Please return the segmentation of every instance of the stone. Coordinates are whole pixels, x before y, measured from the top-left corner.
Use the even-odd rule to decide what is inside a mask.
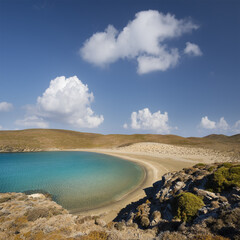
[[[106,226],[106,222],[100,218],[96,218],[95,220],[95,224],[98,225],[102,227]]]
[[[126,228],[125,224],[123,222],[119,222],[114,225],[114,226],[117,230],[122,231]]]
[[[186,230],[185,222],[184,222],[180,224],[178,228],[178,231],[182,232]]]
[[[150,224],[150,222],[147,216],[143,215],[140,220],[140,223],[142,227],[147,228]]]
[[[152,221],[151,219],[151,226],[154,226],[158,224],[158,223],[161,219],[161,212],[156,210],[152,213],[151,217]]]
[[[194,188],[194,190],[198,196],[202,196],[207,199],[210,200],[217,199],[219,198],[215,193],[207,191],[202,189]]]
[[[211,207],[214,208],[219,208],[219,202],[217,201],[212,201],[211,203]]]
[[[181,189],[185,186],[185,183],[181,181],[179,181],[175,184],[174,189],[175,193],[176,192]]]

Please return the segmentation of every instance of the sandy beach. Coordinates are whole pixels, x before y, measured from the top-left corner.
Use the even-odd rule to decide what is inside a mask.
[[[152,186],[152,184],[158,180],[160,180],[162,175],[170,171],[177,171],[183,168],[192,166],[200,162],[203,163],[210,163],[228,161],[233,161],[227,154],[224,154],[215,150],[189,147],[176,146],[167,144],[155,143],[148,143],[137,143],[126,147],[107,149],[80,149],[68,150],[71,151],[84,151],[100,153],[115,156],[130,161],[132,161],[142,166],[145,171],[145,175],[141,183],[134,189],[120,199],[116,199],[116,201],[103,207],[79,213],[85,215],[101,215],[106,222],[113,220],[117,216],[118,212],[128,204],[145,196],[144,189]]]

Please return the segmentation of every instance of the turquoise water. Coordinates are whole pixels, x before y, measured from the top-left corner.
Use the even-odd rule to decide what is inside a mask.
[[[143,169],[139,166],[131,162],[107,155],[87,152],[41,152],[37,153],[0,153],[0,192],[21,192],[33,190],[39,190],[48,192],[52,195],[54,200],[65,208],[71,211],[76,211],[85,210],[102,206],[115,200],[127,193],[132,188],[140,182],[143,176]]]

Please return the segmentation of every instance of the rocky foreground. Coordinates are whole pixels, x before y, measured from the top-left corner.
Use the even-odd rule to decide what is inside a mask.
[[[98,239],[102,240],[107,239],[161,239],[165,240],[172,239],[193,239],[200,240],[207,239],[209,240],[240,239],[240,165],[236,163],[217,163],[210,165],[198,164],[191,168],[184,169],[180,171],[165,174],[160,181],[154,183],[152,188],[145,189],[146,197],[136,202],[130,204],[122,209],[114,221],[106,224],[100,217],[92,216],[71,215],[59,205],[51,200],[49,196],[41,194],[35,194],[27,195],[23,193],[4,193],[0,194],[0,239],[30,239],[34,240],[41,239],[55,239],[59,240],[64,239],[74,239],[85,240]]]

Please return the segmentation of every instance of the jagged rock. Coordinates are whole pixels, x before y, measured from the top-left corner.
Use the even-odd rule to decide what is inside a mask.
[[[157,225],[160,220],[161,220],[161,212],[156,210],[156,211],[153,212],[151,216],[151,220],[152,218],[151,222],[151,226],[153,226]]]
[[[227,198],[224,196],[219,196],[219,197],[218,201],[222,203],[227,202],[228,202]]]
[[[208,200],[218,199],[220,197],[215,194],[215,193],[207,191],[202,189],[194,188],[194,190],[198,196],[202,196]]]
[[[174,188],[175,192],[176,192],[181,189],[185,187],[185,183],[181,181],[179,181],[175,184]]]

